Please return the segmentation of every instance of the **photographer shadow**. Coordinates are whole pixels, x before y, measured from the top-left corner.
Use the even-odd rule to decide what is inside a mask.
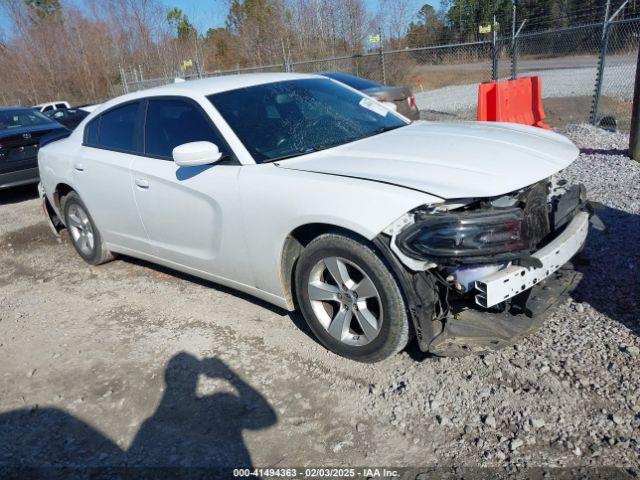
[[[131,468],[144,477],[144,472],[171,469],[174,479],[183,474],[191,475],[197,469],[252,468],[251,456],[242,438],[243,429],[258,430],[274,425],[277,421],[276,413],[264,397],[230,369],[225,363],[216,358],[198,359],[189,354],[182,352],[170,359],[165,371],[166,390],[154,414],[144,421],[131,445],[126,451],[89,424],[61,410],[54,408],[11,411],[0,415],[0,477],[9,476],[17,469],[36,469],[34,479],[45,471],[47,478],[56,478],[56,472],[68,478],[69,472],[62,472],[58,469],[90,469],[113,468],[126,472]],[[197,395],[200,375],[217,382],[221,380],[227,388],[203,395]],[[22,472],[19,478],[30,477]]]

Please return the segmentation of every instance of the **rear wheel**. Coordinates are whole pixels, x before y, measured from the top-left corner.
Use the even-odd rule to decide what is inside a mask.
[[[66,226],[69,232],[70,239],[79,255],[87,262],[93,265],[98,265],[111,260],[115,257],[105,247],[101,236],[86,207],[78,195],[74,192],[71,192],[62,199],[62,208]]]
[[[309,326],[323,345],[338,355],[364,362],[374,362],[382,360],[403,349],[409,340],[409,324],[404,300],[397,282],[384,262],[369,245],[354,236],[340,233],[327,233],[312,241],[301,254],[296,270],[296,293],[299,306]]]

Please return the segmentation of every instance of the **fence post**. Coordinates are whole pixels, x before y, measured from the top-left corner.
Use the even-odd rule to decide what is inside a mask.
[[[518,41],[519,35],[527,20],[525,19],[521,24],[517,31],[514,30],[515,32],[512,39],[511,66],[511,79],[515,80],[517,77],[517,71],[518,49]]]
[[[608,15],[610,4],[610,0],[608,0],[607,3],[605,20],[603,26],[603,30],[599,60],[593,103],[593,106],[591,114],[591,121],[592,125],[597,125],[599,114],[603,83],[606,64],[606,56],[608,48],[608,44],[610,35],[610,28],[613,21],[624,8],[627,4],[628,0],[624,1],[622,4],[611,17],[607,17]]]
[[[603,25],[603,33],[599,58],[598,68],[596,78],[596,83],[593,101],[593,105],[591,115],[591,121],[592,125],[597,125],[599,114],[603,82],[604,72],[606,64],[606,53],[608,48],[609,34],[609,28],[610,24],[608,20]]]
[[[514,80],[517,78],[517,69],[518,47],[518,41],[517,37],[514,37],[512,41],[511,64],[511,79]]]
[[[629,153],[631,158],[637,161],[640,161],[640,46],[638,52],[638,57],[636,69],[634,96],[632,117],[630,129],[630,149]]]
[[[121,79],[121,82],[123,86],[123,93],[128,93],[128,87],[126,79],[126,76],[123,68],[119,63],[119,71]]]
[[[499,55],[497,44],[496,19],[495,12],[493,16],[492,31],[492,80],[494,81],[498,80],[498,53]],[[496,8],[495,1],[494,2],[494,13]]]
[[[383,39],[381,34],[380,37],[380,59],[381,65],[382,81],[383,85],[386,85],[386,76],[385,65],[384,54]]]

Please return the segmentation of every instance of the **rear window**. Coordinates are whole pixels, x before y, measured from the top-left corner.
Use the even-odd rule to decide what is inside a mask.
[[[100,121],[100,117],[99,117],[89,122],[85,129],[85,144],[89,146],[98,146],[98,136]]]
[[[51,123],[51,120],[41,113],[30,109],[17,109],[15,110],[10,110],[0,111],[0,130],[17,129],[32,126],[42,125]]]
[[[137,149],[136,120],[140,103],[136,102],[125,105],[106,112],[90,122],[85,129],[85,144],[94,147],[127,152],[135,152]]]

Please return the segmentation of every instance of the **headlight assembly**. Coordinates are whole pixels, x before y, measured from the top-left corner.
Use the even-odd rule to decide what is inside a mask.
[[[445,213],[425,215],[398,235],[397,242],[401,251],[412,258],[431,259],[442,262],[451,259],[455,263],[464,262],[465,258],[489,256],[521,251],[531,248],[530,240],[526,234],[523,221],[524,217],[521,209],[511,209],[474,212]]]

